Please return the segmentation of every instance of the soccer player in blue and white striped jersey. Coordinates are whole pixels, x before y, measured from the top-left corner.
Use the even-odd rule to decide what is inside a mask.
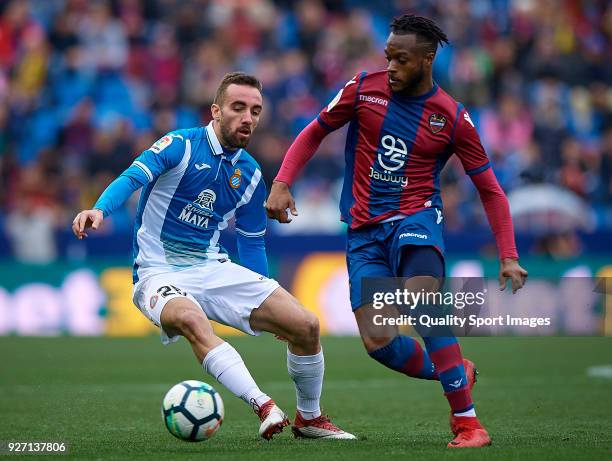
[[[319,403],[322,388],[324,361],[319,339],[318,319],[268,275],[267,261],[263,236],[267,221],[264,205],[266,190],[259,165],[245,149],[258,122],[262,108],[261,84],[255,77],[242,73],[233,73],[225,76],[218,89],[212,109],[213,120],[208,126],[174,131],[161,138],[145,151],[105,190],[92,209],[79,212],[73,223],[73,231],[79,240],[87,236],[86,229],[98,229],[104,220],[135,191],[142,187],[133,240],[133,257],[134,303],[147,318],[160,328],[162,341],[167,344],[183,336],[189,341],[197,359],[204,369],[236,395],[252,406],[262,422],[258,433],[268,440],[290,423],[287,416],[256,384],[237,351],[213,332],[209,319],[231,326],[252,335],[265,330],[288,340],[287,360],[288,371],[296,386],[298,419],[307,422],[294,429],[295,435],[312,438],[355,438],[334,425],[321,413]],[[231,262],[226,251],[219,243],[220,234],[233,218],[235,222],[240,265]]]

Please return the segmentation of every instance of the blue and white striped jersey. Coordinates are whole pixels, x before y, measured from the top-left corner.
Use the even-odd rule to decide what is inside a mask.
[[[138,206],[133,242],[134,268],[134,282],[153,274],[163,267],[183,267],[201,264],[208,259],[228,259],[227,251],[219,244],[220,232],[227,228],[230,220],[235,218],[241,264],[267,276],[267,264],[263,242],[267,221],[264,206],[266,189],[258,163],[243,148],[233,152],[225,151],[217,138],[211,122],[208,126],[174,131],[163,137],[141,154],[125,172],[109,186],[94,206],[107,216],[139,187],[144,186]],[[249,261],[254,255],[258,261]]]

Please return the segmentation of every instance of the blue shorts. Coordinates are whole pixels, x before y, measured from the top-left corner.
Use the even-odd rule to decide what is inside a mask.
[[[409,245],[428,246],[435,248],[443,260],[445,250],[444,246],[442,216],[440,210],[433,208],[429,208],[399,220],[348,231],[346,256],[349,275],[350,295],[351,306],[354,311],[361,306],[372,302],[369,296],[362,300],[362,278],[370,277],[374,278],[395,277],[401,276],[400,265],[402,252],[402,248]],[[419,273],[418,269],[411,271],[411,275],[435,275],[428,273]]]

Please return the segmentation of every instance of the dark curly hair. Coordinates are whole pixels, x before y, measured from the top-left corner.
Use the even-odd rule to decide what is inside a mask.
[[[434,21],[428,18],[411,14],[404,14],[393,19],[390,24],[391,32],[398,35],[415,34],[419,42],[424,45],[426,51],[436,53],[438,45],[442,46],[449,43],[447,36],[437,25]]]

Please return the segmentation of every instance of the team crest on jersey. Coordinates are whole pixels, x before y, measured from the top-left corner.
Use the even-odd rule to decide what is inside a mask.
[[[433,134],[435,134],[439,132],[445,127],[446,123],[446,118],[442,115],[435,113],[429,117],[429,125],[431,130]]]
[[[238,189],[240,187],[242,180],[241,174],[241,170],[239,169],[235,169],[235,171],[233,175],[229,178],[229,182],[230,186],[234,189]]]
[[[161,138],[154,143],[150,148],[150,150],[157,154],[158,154],[172,143],[173,139],[173,137],[169,135],[166,135]]]

